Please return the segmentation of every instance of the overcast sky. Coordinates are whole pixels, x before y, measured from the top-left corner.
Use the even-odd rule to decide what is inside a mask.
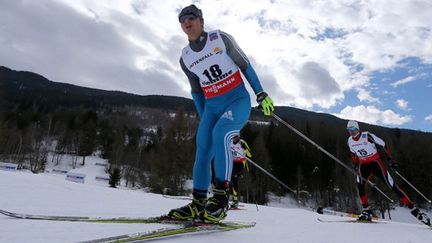
[[[220,29],[231,34],[250,59],[264,87],[277,105],[291,106],[313,111],[330,113],[346,119],[353,119],[377,125],[432,131],[432,17],[432,0],[378,0],[374,1],[360,0],[317,1],[295,0],[226,0],[220,1],[124,0],[0,0],[0,64],[9,68],[36,72],[54,81],[101,89],[125,91],[141,95],[156,94],[181,96],[190,98],[190,86],[179,65],[181,50],[188,42],[178,23],[177,15],[182,7],[194,3],[203,10],[206,30]]]

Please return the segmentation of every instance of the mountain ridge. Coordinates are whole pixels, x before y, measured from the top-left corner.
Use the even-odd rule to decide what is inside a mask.
[[[174,96],[156,95],[141,95],[120,91],[116,91],[91,88],[65,83],[52,81],[39,74],[28,71],[16,71],[4,66],[0,66],[0,89],[8,91],[1,93],[4,110],[9,111],[15,109],[19,106],[30,106],[39,105],[50,111],[59,107],[69,107],[82,106],[88,108],[100,108],[108,106],[140,106],[151,108],[176,111],[179,107],[183,107],[187,112],[195,112],[195,108],[192,99]],[[331,114],[315,112],[287,106],[276,106],[276,112],[281,118],[286,117],[291,121],[320,120],[325,122],[335,122],[345,127],[346,120],[337,117]],[[391,128],[361,123],[366,129],[371,127],[389,129],[395,129],[425,133],[430,133],[428,132],[407,129]],[[252,118],[260,120],[269,120],[260,113],[257,109],[252,109]]]

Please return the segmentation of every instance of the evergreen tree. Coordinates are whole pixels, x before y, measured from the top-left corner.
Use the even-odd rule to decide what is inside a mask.
[[[120,169],[118,168],[114,168],[110,174],[109,183],[110,187],[115,188],[116,188],[120,181],[121,177]]]
[[[85,165],[85,157],[92,154],[96,146],[96,132],[97,120],[97,116],[96,112],[92,111],[87,111],[89,112],[84,113],[81,119],[80,124],[78,130],[78,139],[77,154],[83,157],[82,161],[82,165]]]

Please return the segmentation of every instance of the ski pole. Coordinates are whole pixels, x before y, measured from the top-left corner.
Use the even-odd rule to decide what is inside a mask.
[[[429,199],[425,196],[413,185],[405,178],[397,171],[396,170],[392,170],[401,178],[409,185],[419,194],[430,204],[431,204],[431,200]]]
[[[269,176],[276,181],[285,188],[294,193],[296,193],[296,191],[292,189],[277,178],[266,170],[250,159],[246,156],[245,155],[246,160],[256,167]],[[241,155],[241,153],[235,149],[233,147],[232,149],[236,154]]]
[[[302,133],[286,122],[281,118],[274,113],[272,113],[271,116],[284,125],[300,136],[313,145],[318,149],[327,155],[349,171],[360,178],[365,181],[371,186],[374,188],[386,198],[391,202],[395,202],[394,201],[389,197],[373,183],[363,177],[358,173],[354,170],[346,165],[336,157],[324,149]]]

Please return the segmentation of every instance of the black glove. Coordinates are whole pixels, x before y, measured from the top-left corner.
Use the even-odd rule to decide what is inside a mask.
[[[354,163],[353,168],[354,171],[358,172],[359,164],[360,163]]]
[[[393,170],[397,170],[398,168],[398,164],[395,160],[391,159],[388,160],[389,165]]]

